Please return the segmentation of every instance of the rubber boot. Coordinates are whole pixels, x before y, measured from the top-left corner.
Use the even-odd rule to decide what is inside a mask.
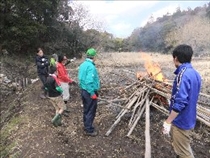
[[[52,120],[53,125],[56,127],[58,126],[58,121],[61,117],[61,115],[60,114],[56,114]]]
[[[61,120],[62,116],[61,118],[61,114],[59,118],[57,121],[57,125],[60,126],[62,125]]]

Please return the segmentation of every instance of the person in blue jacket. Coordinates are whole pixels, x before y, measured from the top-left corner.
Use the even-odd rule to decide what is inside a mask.
[[[163,134],[169,135],[170,132],[172,139],[172,143],[174,150],[177,155],[177,158],[194,158],[194,156],[190,144],[191,134],[191,130],[195,127],[196,121],[196,108],[199,94],[201,86],[201,78],[198,72],[192,67],[191,62],[192,57],[193,53],[191,46],[182,44],[178,46],[174,49],[172,54],[173,56],[173,61],[175,65],[176,69],[174,73],[176,76],[173,84],[171,100],[169,111],[170,111],[168,118],[164,121],[163,126]]]
[[[97,134],[97,132],[93,126],[93,122],[96,114],[97,104],[98,91],[100,88],[100,82],[98,72],[94,63],[96,54],[96,50],[92,48],[89,48],[86,53],[87,57],[85,60],[79,67],[78,77],[80,89],[81,89],[81,94],[83,105],[83,119],[85,134],[89,136],[96,136]]]

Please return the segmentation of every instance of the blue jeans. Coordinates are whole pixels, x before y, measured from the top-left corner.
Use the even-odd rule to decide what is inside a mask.
[[[87,133],[91,133],[94,132],[93,122],[95,117],[97,106],[97,98],[96,100],[92,99],[90,95],[86,90],[82,90],[81,93],[83,104],[83,119],[85,130]],[[97,92],[96,95],[98,96]]]

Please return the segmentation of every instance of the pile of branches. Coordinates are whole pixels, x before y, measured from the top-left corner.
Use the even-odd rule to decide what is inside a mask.
[[[169,110],[168,110],[170,102],[172,86],[171,84],[153,79],[151,76],[147,76],[138,79],[137,81],[127,86],[124,90],[125,91],[132,89],[133,93],[127,98],[117,98],[106,102],[112,105],[121,107],[121,110],[116,117],[115,121],[105,135],[109,136],[126,113],[132,113],[128,124],[129,130],[126,136],[130,137],[139,120],[140,120],[143,114],[145,114],[145,137],[146,143],[145,145],[146,149],[145,153],[145,157],[151,157],[150,132],[150,106],[152,106],[164,114],[169,115]],[[207,94],[200,93],[197,109],[197,119],[202,122],[208,126],[210,126],[210,96],[206,95]],[[120,105],[116,103],[121,103]],[[102,99],[100,100],[107,101]]]

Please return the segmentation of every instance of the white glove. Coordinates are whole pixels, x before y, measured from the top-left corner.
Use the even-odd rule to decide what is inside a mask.
[[[166,120],[163,124],[163,134],[168,135],[169,135],[171,128],[171,124],[166,123]]]
[[[45,58],[42,58],[42,61],[45,61]]]

